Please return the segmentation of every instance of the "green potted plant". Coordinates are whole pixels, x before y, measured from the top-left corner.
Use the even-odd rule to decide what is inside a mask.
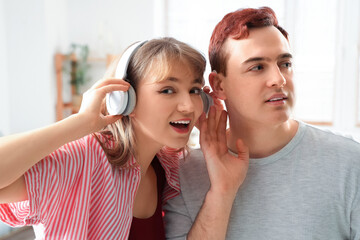
[[[70,73],[70,82],[72,86],[72,102],[75,109],[79,107],[81,103],[82,97],[81,86],[90,80],[90,79],[87,73],[90,67],[88,63],[89,49],[87,45],[76,44],[74,42],[71,46],[70,52],[66,55],[70,62],[70,69],[64,70]]]

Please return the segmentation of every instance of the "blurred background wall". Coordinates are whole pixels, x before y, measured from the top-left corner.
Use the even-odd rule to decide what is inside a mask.
[[[359,21],[360,3],[356,0],[228,0],[200,0],[196,1],[184,0],[135,0],[131,1],[119,0],[14,0],[10,1],[0,0],[0,133],[5,135],[40,127],[55,121],[56,90],[54,59],[55,52],[68,53],[71,43],[86,44],[90,50],[90,58],[101,60],[90,62],[89,74],[91,79],[84,89],[101,77],[105,70],[105,58],[107,54],[119,54],[133,41],[163,36],[171,36],[191,44],[207,55],[207,48],[212,29],[225,13],[244,7],[257,7],[266,5],[272,7],[277,14],[281,24],[290,34],[290,40],[295,58],[297,101],[294,116],[302,120],[356,137],[360,137],[359,84]],[[208,66],[205,78],[209,72]]]
[[[56,104],[57,90],[54,57],[56,53],[68,53],[72,43],[86,45],[90,48],[89,59],[88,83],[83,86],[83,91],[105,73],[107,54],[120,54],[127,46],[135,41],[157,37],[170,36],[193,45],[207,56],[207,49],[212,30],[225,14],[238,8],[249,7],[270,6],[276,11],[280,24],[290,33],[290,41],[294,57],[295,80],[297,99],[294,117],[340,133],[360,139],[360,77],[359,44],[360,28],[360,1],[356,0],[199,0],[134,0],[130,1],[120,0],[0,0],[0,136],[28,130],[56,122]],[[69,79],[64,79],[64,99],[70,100]],[[0,223],[0,235],[11,230]],[[210,71],[208,65],[205,80]]]

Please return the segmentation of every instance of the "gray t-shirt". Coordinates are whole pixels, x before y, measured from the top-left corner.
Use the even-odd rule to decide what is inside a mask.
[[[258,159],[251,159],[247,177],[238,192],[232,208],[226,239],[242,239],[246,240],[273,239],[327,239],[360,239],[360,144],[351,139],[336,135],[299,122],[299,128],[293,139],[282,149],[269,157]],[[185,239],[199,211],[210,184],[203,155],[200,150],[193,150],[185,160],[180,163],[180,173],[181,195],[168,201],[165,207],[165,222],[167,239]]]

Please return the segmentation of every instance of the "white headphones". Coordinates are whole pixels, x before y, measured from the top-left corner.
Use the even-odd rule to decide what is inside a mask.
[[[136,94],[134,88],[130,85],[129,89],[125,92],[121,91],[114,91],[106,95],[106,104],[107,110],[110,115],[122,115],[126,116],[130,114],[134,110],[136,103]],[[132,57],[140,47],[144,45],[148,41],[142,41],[134,44],[129,47],[123,54],[117,66],[115,74],[115,78],[123,79],[131,84],[130,79],[127,79],[127,73],[129,62]],[[203,103],[203,108],[205,113],[208,113],[211,105],[213,105],[213,101],[212,97],[201,90],[200,96],[201,96]]]

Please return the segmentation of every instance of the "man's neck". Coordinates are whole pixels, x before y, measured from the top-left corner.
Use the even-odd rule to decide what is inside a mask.
[[[228,146],[232,152],[237,152],[235,142],[240,137],[249,148],[250,154],[250,158],[261,158],[269,156],[277,152],[282,149],[285,145],[289,143],[291,139],[295,136],[298,128],[298,123],[294,120],[288,120],[285,122],[275,125],[270,126],[268,125],[258,124],[250,123],[252,124],[241,123],[238,121],[233,123],[230,118],[230,127],[227,132]]]

